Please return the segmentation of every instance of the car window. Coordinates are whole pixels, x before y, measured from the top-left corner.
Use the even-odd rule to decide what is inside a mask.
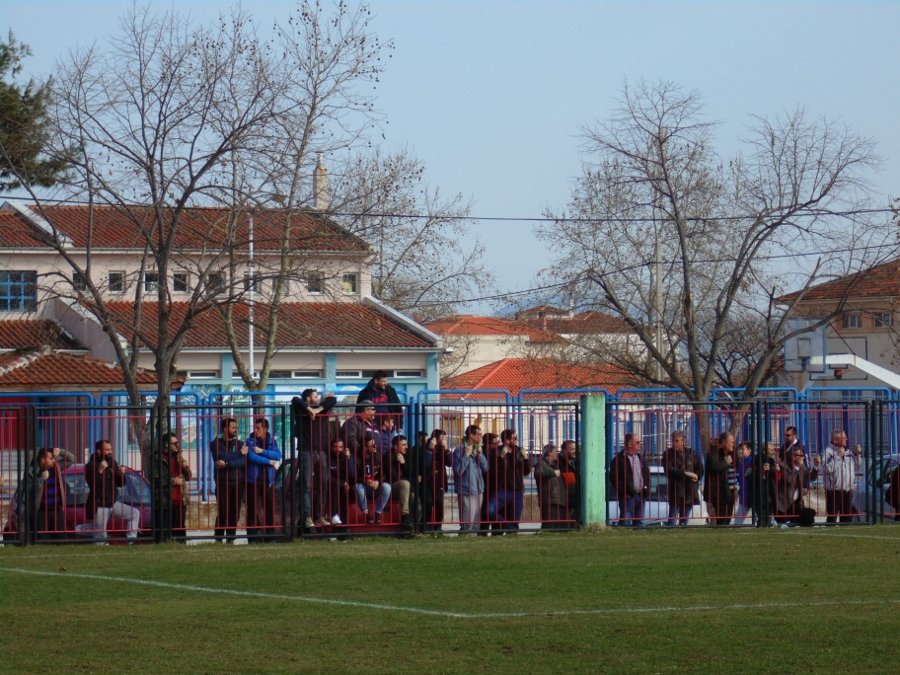
[[[132,505],[150,505],[151,501],[151,493],[149,484],[144,481],[139,474],[129,472],[125,474],[125,480],[124,485],[117,488],[117,500]]]
[[[667,491],[668,493],[667,477],[663,474],[651,474],[650,499],[652,501],[667,501]]]
[[[84,506],[87,498],[87,485],[83,474],[80,473],[64,474],[64,480],[66,484],[66,505],[70,507]]]

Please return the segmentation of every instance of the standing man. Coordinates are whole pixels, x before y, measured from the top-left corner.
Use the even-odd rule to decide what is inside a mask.
[[[247,490],[247,525],[248,543],[255,543],[254,538],[258,541],[274,541],[274,490],[272,485],[276,468],[282,456],[276,440],[269,432],[269,423],[265,417],[257,417],[254,423],[254,433],[245,441],[248,447]]]
[[[300,396],[292,399],[292,413],[295,435],[300,462],[299,483],[299,492],[301,496],[301,516],[304,528],[308,530],[317,527],[327,527],[330,523],[327,513],[331,499],[328,493],[331,486],[329,472],[330,463],[328,453],[331,442],[339,433],[338,422],[331,412],[337,402],[336,396],[327,392],[321,397],[316,389],[309,388],[304,390]],[[316,468],[316,482],[313,486],[313,472]]]
[[[816,467],[809,471],[805,461],[805,457],[802,447],[795,446],[791,450],[789,462],[780,466],[781,471],[776,474],[777,481],[775,494],[777,515],[776,520],[785,528],[789,522],[800,523],[801,515],[804,508],[803,499],[808,494],[808,486],[812,480],[816,479],[818,471]]]
[[[186,537],[186,518],[189,501],[189,494],[187,482],[191,480],[192,474],[188,461],[183,455],[180,441],[177,434],[170,432],[163,435],[163,445],[160,463],[161,479],[164,491],[168,488],[168,495],[163,494],[162,501],[166,504],[163,508],[165,529],[170,531],[173,536],[181,538]]]
[[[235,418],[222,418],[220,425],[221,434],[211,442],[209,448],[215,470],[215,487],[217,506],[217,513],[215,527],[215,539],[223,543],[232,543],[236,534],[237,525],[244,498],[247,458],[249,451],[248,446],[238,439],[238,425]]]
[[[619,504],[619,510],[620,524],[624,526],[641,527],[642,523],[644,497],[648,495],[650,482],[649,469],[645,464],[640,454],[640,442],[634,433],[627,433],[625,437],[623,450],[618,453],[613,460],[610,469],[613,484]]]
[[[566,519],[579,520],[580,516],[580,480],[577,453],[577,443],[573,440],[564,440],[561,446],[558,463],[562,478],[566,487],[567,507]]]
[[[482,430],[475,424],[466,427],[464,444],[454,451],[453,460],[455,489],[459,500],[460,533],[477,532],[479,528],[479,519],[485,484],[485,477],[488,471],[487,462],[482,452],[481,442]]]
[[[398,431],[402,431],[403,427],[402,405],[396,391],[388,382],[388,373],[383,370],[376,370],[373,377],[359,393],[357,399],[357,405],[361,406],[366,401],[373,403],[380,419],[385,415],[389,415],[395,418],[395,426]]]
[[[518,445],[518,436],[514,429],[505,429],[500,433],[501,448],[493,450],[489,463],[489,471],[490,481],[496,481],[488,505],[488,520],[493,522],[500,520],[502,530],[518,530],[524,503],[524,476],[531,471],[531,463],[526,450]]]
[[[826,448],[824,455],[824,482],[826,502],[827,523],[835,523],[839,519],[841,523],[853,522],[856,510],[853,501],[854,494],[858,488],[858,476],[860,465],[861,448],[857,444],[852,453],[847,449],[847,434],[841,429],[835,429],[832,433],[831,442]]]
[[[698,485],[703,476],[703,464],[698,454],[686,446],[684,431],[679,430],[672,433],[671,438],[672,446],[663,452],[662,463],[667,479],[669,508],[667,526],[673,527],[677,524],[682,527],[686,526],[694,505],[699,502]]]
[[[107,539],[107,529],[110,516],[113,515],[125,522],[127,530],[126,538],[132,541],[137,538],[140,518],[140,510],[117,500],[116,488],[125,484],[126,467],[118,465],[114,457],[110,441],[104,438],[96,442],[94,452],[85,467],[85,480],[90,488],[85,508],[94,514],[94,539],[102,542]]]

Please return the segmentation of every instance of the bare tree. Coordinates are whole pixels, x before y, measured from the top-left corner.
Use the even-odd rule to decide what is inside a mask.
[[[341,210],[347,213],[347,228],[372,246],[374,257],[372,269],[374,295],[383,302],[401,311],[411,313],[419,320],[426,321],[454,313],[452,299],[474,295],[491,287],[494,279],[487,268],[480,242],[472,236],[466,219],[471,209],[460,194],[445,199],[438,189],[429,186],[424,179],[424,165],[404,151],[385,156],[377,151],[355,159],[336,186],[336,193],[342,195]]]
[[[585,129],[585,151],[589,158],[566,211],[541,236],[574,264],[569,291],[580,305],[611,312],[626,321],[641,341],[643,359],[628,349],[617,361],[646,381],[680,388],[691,401],[705,402],[713,387],[724,382],[717,368],[736,341],[735,333],[748,321],[764,329],[741,377],[749,397],[771,374],[772,366],[790,332],[785,330],[787,316],[811,285],[834,274],[843,274],[884,254],[885,228],[864,220],[864,174],[877,164],[872,143],[837,124],[823,119],[811,121],[801,109],[769,119],[757,117],[745,140],[745,152],[725,162],[713,151],[715,125],[703,119],[699,96],[666,82],[625,88],[620,106],[609,122]],[[779,297],[791,290],[802,290],[791,304],[780,303]],[[828,322],[843,310],[840,302],[833,313],[807,329]]]
[[[140,400],[135,375],[140,351],[147,349],[153,353],[159,381],[156,404],[164,417],[175,372],[176,358],[198,315],[241,298],[243,280],[227,274],[236,252],[248,250],[248,231],[233,208],[197,210],[192,207],[216,204],[252,208],[267,194],[283,203],[286,171],[300,171],[302,154],[276,153],[299,143],[305,147],[334,132],[317,123],[324,118],[341,127],[356,110],[345,98],[347,82],[322,75],[335,64],[326,48],[331,33],[313,45],[297,44],[310,36],[308,28],[326,22],[352,33],[364,9],[355,14],[338,2],[334,17],[325,17],[319,4],[301,3],[295,31],[279,29],[271,40],[261,40],[250,18],[238,9],[209,27],[197,27],[175,12],[158,14],[136,4],[122,20],[120,32],[106,45],[71,54],[54,79],[52,141],[59,155],[76,149],[65,194],[88,202],[91,216],[83,239],[74,249],[63,231],[53,231],[50,242],[85,286],[68,292],[95,317],[109,336],[125,375],[125,384],[133,405]],[[142,252],[140,267],[130,278],[131,305],[127,318],[110,301],[99,275],[94,275],[95,249],[104,245],[100,232],[109,234],[110,222]],[[187,302],[173,304],[169,280],[174,270],[192,270],[193,282]],[[54,213],[32,192],[39,209],[53,227]],[[357,36],[351,47],[369,53],[363,36]],[[296,246],[287,227],[280,246]],[[158,285],[143,283],[147,271],[157,275]],[[304,79],[300,67],[316,70],[312,79]],[[309,127],[298,141],[294,130]],[[368,108],[367,97],[359,97],[361,108]],[[130,342],[119,341],[120,332],[130,336]],[[329,107],[320,102],[331,95]]]

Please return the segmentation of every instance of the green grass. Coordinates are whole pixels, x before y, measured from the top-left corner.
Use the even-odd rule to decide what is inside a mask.
[[[405,671],[472,672],[688,672],[807,671],[894,672],[900,650],[897,626],[900,605],[900,528],[886,526],[778,531],[691,530],[619,531],[470,539],[366,540],[227,547],[223,545],[111,547],[75,546],[0,549],[0,668],[4,672],[73,671],[213,672],[308,671],[387,672]],[[144,585],[120,579],[164,582],[172,586]],[[225,594],[225,588],[257,595]]]

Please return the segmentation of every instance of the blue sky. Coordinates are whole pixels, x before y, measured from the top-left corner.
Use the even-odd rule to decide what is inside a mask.
[[[900,1],[852,1],[689,2],[599,1],[375,0],[373,29],[383,39],[392,39],[396,47],[378,93],[379,108],[386,115],[386,149],[407,148],[426,165],[426,180],[446,194],[460,193],[472,199],[474,216],[539,218],[547,207],[561,209],[580,170],[579,133],[582,126],[605,118],[614,106],[624,81],[668,79],[701,93],[709,118],[723,122],[717,133],[723,152],[733,151],[752,114],[773,114],[802,105],[813,115],[826,115],[877,141],[884,171],[872,177],[879,207],[900,193],[900,85]],[[11,30],[36,53],[25,65],[35,75],[49,74],[54,60],[76,45],[86,46],[112,32],[129,3],[94,0],[4,0],[0,6],[0,29]],[[479,222],[475,227],[502,290],[520,290],[542,283],[535,274],[548,263],[545,248],[534,239],[531,222]],[[244,4],[264,27],[274,18],[285,18],[294,2],[268,0]],[[226,2],[182,0],[175,5],[202,23],[230,5]]]

